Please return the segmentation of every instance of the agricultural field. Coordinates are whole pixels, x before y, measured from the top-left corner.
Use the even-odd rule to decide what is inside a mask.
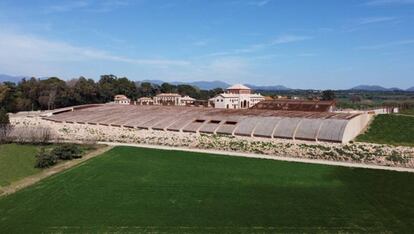
[[[72,169],[48,178],[33,186],[9,196],[0,198],[0,233],[34,233],[55,232],[59,233],[88,232],[184,232],[188,233],[201,232],[242,232],[246,233],[259,232],[381,232],[410,233],[414,228],[414,174],[397,172],[328,166],[185,152],[135,148],[129,147],[117,147],[102,155],[94,158]]]
[[[356,141],[384,144],[400,145],[407,146],[414,146],[414,118],[409,116],[395,115],[377,115],[367,131],[367,132],[357,137]]]
[[[35,156],[40,148],[39,146],[29,145],[6,144],[2,145],[0,143],[0,187],[8,185],[13,182],[36,173],[41,170],[34,167],[36,159]]]

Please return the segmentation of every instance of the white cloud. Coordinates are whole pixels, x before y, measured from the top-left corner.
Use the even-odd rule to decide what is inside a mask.
[[[210,41],[211,40],[201,40],[193,42],[194,47],[195,46],[202,47],[207,46]]]
[[[65,42],[47,40],[39,37],[11,32],[5,33],[0,31],[0,70],[7,71],[14,74],[47,74],[51,71],[59,73],[58,67],[77,67],[73,65],[75,64],[115,62],[130,65],[172,66],[184,66],[189,65],[189,61],[180,60],[158,59],[149,59],[131,58],[123,56],[114,55],[106,51],[93,48],[75,46]]]
[[[411,40],[403,40],[390,42],[379,44],[363,46],[357,48],[357,49],[364,50],[372,50],[383,49],[385,48],[397,46],[412,45],[414,44],[414,39],[409,39]]]
[[[400,20],[396,17],[393,17],[386,16],[382,17],[368,17],[351,20],[350,19],[349,25],[348,25],[343,28],[343,32],[352,32],[363,29],[367,28],[369,26],[374,25],[389,24],[398,22]]]
[[[396,5],[405,5],[414,4],[414,0],[372,0],[363,4],[363,5],[370,6],[379,6]]]
[[[260,50],[278,45],[291,43],[303,41],[308,40],[313,38],[309,36],[287,35],[282,35],[278,37],[277,37],[269,42],[265,43],[255,44],[248,46],[244,48],[241,48],[229,51],[224,51],[212,53],[206,55],[201,57],[212,57],[221,56],[236,55],[256,52]]]
[[[96,2],[89,0],[77,0],[75,1],[68,1],[58,4],[45,7],[44,9],[46,13],[58,13],[67,12],[75,10],[83,10],[91,12],[108,12],[120,7],[125,7],[131,4],[129,0],[108,0],[96,1]]]
[[[283,44],[287,43],[296,42],[312,39],[312,37],[307,36],[289,35],[282,35],[275,39],[270,43],[270,45]]]
[[[366,18],[362,18],[357,20],[356,23],[358,25],[364,25],[378,23],[394,21],[397,19],[394,17],[368,17]]]
[[[315,53],[301,53],[296,56],[300,57],[315,57],[318,55]]]
[[[69,2],[65,2],[60,4],[48,6],[44,8],[45,12],[48,13],[57,13],[70,11],[78,9],[83,8],[90,6],[90,2],[86,1],[73,1]]]
[[[264,6],[271,2],[271,0],[263,0],[261,1],[255,1],[249,2],[249,5],[252,5],[260,7]]]

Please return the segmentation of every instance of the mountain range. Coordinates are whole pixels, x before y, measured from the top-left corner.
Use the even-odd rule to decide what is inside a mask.
[[[172,82],[167,82],[175,85],[185,84],[192,85],[204,90],[210,90],[216,88],[220,88],[225,89],[231,85],[225,82],[216,80],[217,81],[205,81],[183,82],[176,81]],[[405,90],[398,88],[386,88],[382,86],[376,85],[360,85],[354,87],[348,90],[363,91],[407,91],[414,92],[414,87],[409,88]],[[251,84],[243,84],[254,90],[271,91],[286,91],[293,89],[286,87],[282,85],[264,86],[259,86]],[[12,76],[4,74],[0,74],[0,82],[10,81],[16,83],[20,81],[25,76]],[[155,84],[160,85],[165,82],[161,80],[143,80],[141,81],[137,81],[138,83],[143,82],[149,82]]]
[[[174,85],[179,85],[186,84],[198,87],[199,88],[204,90],[208,90],[216,88],[220,88],[224,89],[230,86],[230,84],[220,81],[203,81],[185,82],[174,81],[172,82],[167,82]],[[144,80],[139,82],[148,82],[154,84],[160,85],[166,82],[163,81],[161,80]]]
[[[382,86],[376,85],[360,85],[352,88],[349,90],[364,91],[414,91],[414,87],[407,89],[406,90],[394,87],[390,88],[386,88]]]
[[[167,82],[174,85],[186,84],[198,87],[199,88],[204,90],[208,90],[216,88],[220,88],[225,89],[231,86],[232,85],[225,82],[219,81],[195,81],[193,82]],[[246,86],[254,90],[274,91],[281,90],[291,90],[291,89],[281,85],[269,86],[258,86],[250,84],[243,84]],[[161,80],[144,80],[140,82],[147,82],[159,85],[160,85],[165,82]]]
[[[5,82],[7,81],[16,83],[20,81],[25,77],[23,76],[12,76],[4,74],[0,74],[0,82]]]

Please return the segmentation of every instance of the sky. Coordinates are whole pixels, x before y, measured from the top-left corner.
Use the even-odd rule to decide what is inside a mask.
[[[42,77],[55,76],[66,79],[82,76],[97,79],[103,74],[112,74],[134,80],[192,81],[209,80],[218,80],[230,83],[243,83],[259,85],[282,85],[293,88],[332,89],[343,89],[362,84],[381,85],[387,87],[408,88],[414,86],[414,0],[207,0],[26,0],[0,0],[0,74]]]

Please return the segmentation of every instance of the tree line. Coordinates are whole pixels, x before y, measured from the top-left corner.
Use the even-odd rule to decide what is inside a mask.
[[[7,82],[0,83],[0,107],[9,112],[13,112],[35,110],[45,110],[77,105],[97,103],[106,103],[113,100],[114,95],[121,94],[125,95],[133,100],[145,96],[152,97],[160,93],[178,93],[181,95],[187,95],[200,100],[206,100],[224,91],[222,89],[206,90],[201,90],[190,85],[174,85],[167,83],[159,85],[146,82],[134,82],[125,77],[118,77],[114,75],[102,75],[98,81],[82,77],[75,79],[65,81],[56,77],[52,77],[45,79],[32,78],[28,79],[24,78],[19,83]]]

